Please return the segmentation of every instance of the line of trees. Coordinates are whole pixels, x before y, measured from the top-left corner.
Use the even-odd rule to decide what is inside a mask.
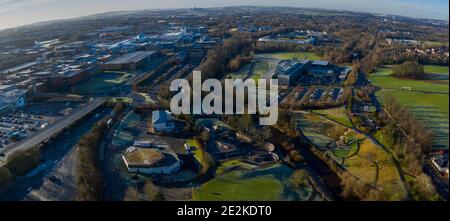
[[[256,43],[252,45],[252,50],[256,53],[264,53],[283,52],[287,52],[285,51],[292,52],[302,52],[311,51],[311,53],[314,49],[314,46],[309,45],[289,44],[284,43],[266,42],[256,42]]]
[[[386,97],[385,108],[393,118],[392,120],[386,113],[381,113],[380,115],[381,122],[384,126],[382,130],[383,140],[388,146],[392,147],[394,153],[397,158],[416,179],[408,182],[408,187],[413,197],[419,200],[434,200],[439,198],[435,188],[429,176],[424,173],[423,169],[424,165],[425,155],[431,151],[433,136],[431,130],[425,127],[423,123],[416,119],[412,113],[407,109],[399,104],[392,96]]]
[[[154,184],[151,180],[148,180],[144,185],[141,190],[141,192],[138,188],[134,187],[129,187],[125,192],[124,201],[164,201],[165,199],[164,195],[161,192],[160,188]]]
[[[224,41],[223,45],[214,48],[208,51],[207,58],[205,62],[201,66],[202,75],[203,79],[212,78],[222,78],[226,73],[230,72],[230,67],[229,62],[236,58],[238,56],[245,57],[250,56],[250,52],[251,40],[249,35],[243,34],[237,34]]]
[[[100,167],[98,160],[98,155],[100,143],[107,129],[107,120],[103,119],[94,125],[92,129],[80,139],[77,145],[79,156],[79,161],[77,166],[76,179],[76,185],[79,193],[78,200],[83,201],[98,201],[103,199],[103,186],[102,175]]]
[[[351,71],[348,75],[344,83],[345,86],[351,86],[356,84],[358,79],[359,71],[360,73],[361,65],[359,63],[355,63],[352,65],[352,69]]]
[[[236,57],[229,62],[227,66],[229,71],[233,72],[237,71],[243,66],[250,63],[253,59],[253,55],[251,52],[249,56],[247,56],[237,55]]]

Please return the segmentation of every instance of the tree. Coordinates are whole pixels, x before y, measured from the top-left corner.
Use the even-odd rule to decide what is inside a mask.
[[[203,158],[204,163],[203,164],[200,173],[201,175],[205,175],[210,169],[215,167],[215,161],[211,154],[207,153],[209,152],[204,151],[202,156]]]
[[[103,119],[93,126],[90,132],[86,134],[80,139],[78,145],[77,143],[79,161],[76,172],[76,182],[77,188],[79,193],[78,200],[83,201],[94,201],[101,200],[103,196],[103,189],[102,176],[101,171],[98,164],[98,150],[100,142],[106,130],[106,119]]]
[[[163,85],[160,87],[159,94],[158,93],[159,97],[159,98],[165,100],[169,100],[171,98],[171,94],[170,89],[167,85]]]
[[[301,187],[305,185],[307,183],[307,179],[309,175],[307,171],[303,169],[298,169],[294,171],[290,177],[289,182],[292,187],[296,189]]]
[[[8,159],[7,167],[11,173],[17,176],[22,176],[29,172],[34,168],[40,164],[41,160],[41,153],[39,148],[31,148],[31,149],[24,151],[20,150],[16,151],[9,156]]]
[[[348,86],[355,85],[357,83],[358,77],[361,67],[359,63],[355,63],[352,65],[352,69],[351,71],[348,75],[347,78],[344,83],[346,85],[344,86]]]
[[[120,113],[124,110],[125,106],[126,105],[122,102],[118,102],[114,107],[114,108],[113,110],[116,115]]]
[[[140,201],[140,196],[139,192],[136,188],[132,187],[128,187],[125,193],[124,200],[125,201]]]
[[[0,167],[0,187],[1,187],[6,184],[10,182],[12,178],[12,176],[9,170],[7,169],[9,168],[4,167]]]
[[[272,130],[269,128],[264,128],[261,132],[262,138],[266,141],[270,140],[272,136]]]
[[[298,150],[291,149],[293,150],[289,151],[289,155],[290,159],[294,162],[300,162],[304,161],[304,159],[300,154]],[[295,148],[295,146],[292,147]]]
[[[278,119],[277,124],[281,127],[290,128],[290,126],[292,118],[290,114],[289,114],[287,110],[283,109],[279,109],[278,114]]]
[[[144,186],[143,188],[147,199],[151,201],[161,201],[165,200],[165,198],[161,193],[159,189],[156,185],[154,185],[152,181],[147,181]]]
[[[246,133],[247,131],[248,133],[249,128],[253,126],[253,119],[251,115],[247,113],[246,113],[241,117],[242,129],[244,129]]]
[[[206,130],[202,130],[200,133],[199,137],[201,141],[204,141],[202,142],[206,143],[208,142],[210,138],[209,136],[209,132]]]
[[[424,73],[424,67],[417,62],[407,61],[397,66],[393,69],[393,72],[394,76],[401,78],[414,79],[419,79],[423,77]]]
[[[417,183],[415,186],[416,189],[419,194],[419,200],[427,200],[427,201],[436,199],[437,198],[437,193],[435,188],[431,181],[430,177],[422,173],[418,176],[415,178],[417,179]]]

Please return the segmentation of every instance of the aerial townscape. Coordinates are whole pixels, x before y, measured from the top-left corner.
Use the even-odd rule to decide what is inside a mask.
[[[449,25],[448,20],[424,19],[372,13],[289,7],[236,6],[232,7],[170,9],[109,12],[71,19],[57,20],[0,30],[0,201],[342,201],[447,201],[449,196]],[[202,80],[217,79],[223,83],[227,80],[278,80],[278,90],[275,98],[278,103],[278,121],[272,125],[260,125],[260,115],[245,111],[241,114],[176,114],[171,108],[171,100],[178,92],[171,90],[171,81],[182,79],[192,82],[194,72],[201,73]]]

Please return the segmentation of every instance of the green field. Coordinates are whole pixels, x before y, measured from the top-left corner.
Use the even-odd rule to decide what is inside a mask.
[[[235,79],[244,79],[248,76],[250,69],[252,65],[253,64],[247,64],[243,66],[242,66],[238,71],[230,73],[229,76],[230,78]]]
[[[359,143],[361,143],[361,140],[357,138],[356,134],[354,133],[346,133],[348,134],[344,136],[345,138],[344,143],[347,145],[343,147],[335,147],[337,148],[333,149],[333,153],[336,157],[343,158],[348,158],[358,153],[359,149]]]
[[[314,137],[318,133],[322,133],[322,136],[329,137],[328,132],[334,132],[338,131],[339,136],[346,134],[346,139],[354,138],[359,140],[359,149],[357,145],[351,145],[350,148],[343,149],[334,149],[332,154],[344,159],[341,164],[352,174],[357,176],[364,181],[368,183],[373,183],[382,186],[395,186],[396,189],[392,190],[392,195],[398,194],[399,182],[399,178],[396,166],[388,154],[379,146],[374,143],[364,135],[353,130],[335,123],[316,114],[303,112],[302,114],[298,114],[296,118],[302,131],[310,140],[316,144],[316,139],[309,134],[314,133]],[[334,128],[330,126],[334,124]]]
[[[358,152],[358,145],[357,143],[353,143],[347,148],[337,148],[333,150],[333,154],[337,157],[342,158],[347,158],[352,156]]]
[[[352,127],[352,124],[345,112],[345,107],[343,106],[341,107],[339,107],[321,110],[314,110],[313,112],[317,113],[326,117],[343,125],[348,127]]]
[[[252,169],[244,168],[235,162],[233,164],[225,165],[229,171],[219,168],[222,172],[215,178],[207,182],[193,192],[193,200],[210,201],[274,201],[285,200],[293,195],[285,196],[286,192],[293,191],[288,188],[286,183],[288,178],[292,173],[292,169],[286,166],[278,164],[265,169]],[[311,196],[312,188],[307,186],[303,192],[311,192],[305,195]],[[297,192],[301,192],[303,190],[294,190]]]
[[[315,132],[311,130],[309,130],[304,127],[301,128],[303,129],[302,131],[305,136],[318,147],[323,149],[327,148],[329,144],[335,141],[335,140],[323,134]]]
[[[427,41],[423,42],[424,47],[425,46],[429,46],[428,47],[430,46],[432,47],[439,46],[448,46],[448,42],[444,42],[430,41]]]
[[[112,144],[115,146],[124,147],[132,143],[135,137],[135,135],[132,130],[139,124],[141,119],[140,115],[137,114],[133,112],[129,112],[121,122],[116,130],[115,129],[114,135],[112,140]]]
[[[434,138],[434,149],[448,149],[449,141],[449,94],[426,93],[410,91],[390,90],[381,90],[376,94],[380,101],[382,102],[384,98],[388,95],[395,97],[398,102],[412,111],[418,119],[425,123],[428,128],[432,129]]]
[[[382,76],[391,75],[392,73],[392,68],[388,68],[386,67],[384,68],[379,68],[371,75],[376,76]]]
[[[255,64],[255,65],[252,72],[252,77],[256,82],[259,79],[261,79],[265,73],[266,74],[269,70],[270,66],[268,62],[262,61],[260,61]]]
[[[202,167],[206,164],[204,157],[204,152],[202,147],[200,143],[195,139],[189,139],[185,141],[190,147],[194,147],[196,149],[192,152],[194,153],[194,157],[197,161]]]
[[[425,123],[427,127],[433,130],[434,140],[434,149],[448,149],[449,141],[449,101],[448,66],[424,65],[426,74],[434,75],[431,78],[440,80],[418,80],[400,79],[389,75],[393,73],[391,68],[382,68],[377,70],[373,75],[372,84],[382,89],[375,94],[382,103],[386,96],[390,95],[396,98],[399,103],[408,108],[415,114],[418,119]],[[412,91],[402,90],[402,87],[410,87]]]
[[[133,99],[128,97],[116,97],[111,99],[112,102],[117,102],[115,103],[119,102],[131,104],[133,101]]]
[[[439,83],[448,84],[449,74],[449,67],[447,66],[427,65],[424,65],[424,71],[428,76],[426,77],[430,80],[440,80],[433,83]],[[391,67],[383,67],[385,68],[380,68],[375,71],[372,75],[375,79],[380,77],[381,76],[388,76],[393,74],[392,69]],[[391,80],[391,78],[388,79]]]
[[[445,73],[448,74],[449,72],[449,68],[448,66],[430,65],[424,65],[424,72],[426,73],[441,74]],[[381,68],[378,68],[374,74],[380,75],[388,75],[392,74],[392,68],[390,67],[385,67]]]
[[[448,74],[449,72],[449,67],[447,66],[428,65],[425,65],[424,67],[424,71],[427,73],[431,73],[440,74],[444,73]]]
[[[98,74],[79,84],[75,88],[76,92],[84,95],[89,94],[108,94],[114,92],[117,88],[117,87],[133,77],[135,75],[122,72],[105,72]]]
[[[268,58],[273,58],[282,60],[285,59],[297,58],[299,59],[318,60],[322,59],[321,58],[320,56],[315,53],[307,52],[283,52],[279,53],[270,53],[258,54],[257,57]]]
[[[434,83],[426,81],[419,80],[401,79],[393,76],[381,75],[374,75],[372,79],[372,84],[376,86],[386,89],[395,89],[400,90],[404,87],[410,87],[411,90],[418,91],[436,93],[448,93],[449,89],[449,85],[447,84]]]

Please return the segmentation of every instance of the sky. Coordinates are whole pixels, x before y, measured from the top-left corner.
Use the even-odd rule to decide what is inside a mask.
[[[73,0],[0,0],[0,29],[3,29],[38,22],[59,19],[72,18],[104,12],[126,10],[136,10],[166,8],[212,7],[227,6],[251,5],[260,6],[283,6],[308,7],[369,12],[398,15],[423,18],[427,18],[449,20],[449,0],[176,0]]]

